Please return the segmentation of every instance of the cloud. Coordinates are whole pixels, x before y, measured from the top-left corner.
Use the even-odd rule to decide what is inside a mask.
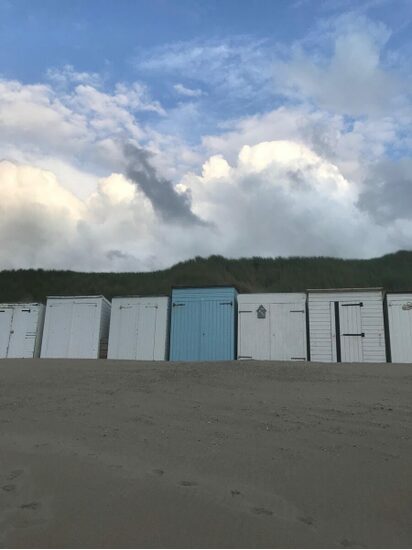
[[[46,78],[56,86],[67,89],[68,88],[78,84],[89,85],[99,89],[103,84],[103,79],[101,75],[97,73],[81,72],[76,71],[72,65],[67,64],[60,68],[49,68],[46,73]]]
[[[137,143],[153,142],[156,135],[151,128],[147,132],[140,121],[140,115],[164,116],[164,111],[158,102],[151,100],[146,87],[137,82],[130,85],[116,84],[111,92],[96,88],[90,84],[76,84],[63,90],[54,83],[42,84],[23,84],[17,81],[0,79],[0,158],[53,170],[58,178],[77,195],[84,197],[95,186],[96,179],[124,167],[122,144],[125,140],[133,139]],[[167,166],[167,154],[162,163]]]
[[[275,75],[277,87],[285,96],[303,101],[313,100],[319,107],[342,114],[354,116],[389,114],[394,108],[399,109],[405,99],[407,92],[406,83],[398,72],[393,70],[389,63],[385,63],[386,45],[390,36],[390,31],[384,24],[373,22],[362,16],[347,15],[339,17],[335,20],[322,23],[315,38],[294,44],[290,55],[283,61],[279,60],[275,62]]]
[[[63,187],[53,173],[31,166],[2,161],[0,167],[0,264],[2,268],[31,267],[62,268],[96,270],[125,269],[146,269],[146,258],[152,261],[152,235],[156,235],[156,217],[150,203],[134,184],[117,173],[99,181],[96,190],[82,201]]]
[[[48,84],[23,85],[20,81],[0,80],[0,155],[6,156],[12,145],[22,153],[55,156],[75,159],[96,157],[97,161],[106,165],[108,161],[118,161],[119,150],[113,144],[117,138],[144,140],[145,132],[136,118],[137,114],[150,112],[163,117],[164,111],[158,102],[149,100],[147,89],[138,82],[128,86],[118,83],[112,92],[98,90],[90,84],[79,84],[69,91],[62,92]]]
[[[141,54],[136,63],[140,78],[161,78],[170,93],[161,105],[142,81],[108,86],[104,75],[76,71],[71,65],[49,71],[47,83],[30,84],[0,79],[0,158],[9,160],[0,163],[0,267],[66,267],[95,270],[131,270],[159,268],[196,255],[221,254],[229,256],[315,254],[368,257],[411,246],[412,214],[409,210],[412,108],[408,91],[411,73],[399,52],[388,48],[396,42],[387,26],[353,15],[321,21],[314,31],[292,45],[253,40],[246,37],[173,44]]]
[[[173,87],[176,92],[181,95],[188,97],[199,97],[205,94],[204,93],[201,89],[192,89],[187,87],[180,83],[176,83]]]
[[[356,207],[357,189],[345,179],[336,167],[324,160],[302,144],[289,141],[261,142],[254,146],[244,146],[240,151],[235,165],[230,165],[220,156],[214,156],[205,164],[201,176],[188,175],[181,183],[192,191],[194,211],[206,219],[213,219],[218,226],[219,233],[214,244],[220,253],[232,255],[290,255],[327,254],[347,256],[352,254],[369,255],[383,250],[387,244],[384,231],[379,232],[371,221],[360,213]],[[355,236],[361,232],[364,237],[362,242],[353,247]]]
[[[225,40],[214,40],[181,42],[169,44],[143,52],[135,59],[135,65],[140,74],[162,74],[163,78],[180,76],[202,84],[205,90],[215,97],[219,94],[230,91],[231,97],[249,98],[253,95],[257,97],[269,94],[273,95],[272,74],[270,67],[273,52],[266,41],[254,39],[250,37],[235,37]],[[224,102],[227,97],[221,95],[219,99]]]
[[[82,201],[65,189],[52,172],[5,161],[0,163],[0,263],[1,268],[24,267],[69,268],[88,270],[143,270],[164,267],[178,261],[198,255],[221,254],[229,256],[326,255],[349,257],[369,257],[388,252],[408,242],[412,235],[412,220],[406,209],[377,221],[373,211],[373,201],[369,201],[372,210],[366,211],[362,204],[364,189],[344,176],[336,165],[323,158],[301,142],[287,139],[242,146],[235,161],[230,163],[223,155],[213,155],[204,163],[201,173],[188,172],[174,189],[169,187],[164,196],[173,197],[172,202],[163,203],[163,192],[155,186],[170,185],[159,178],[149,163],[147,152],[133,148],[124,155],[132,162],[136,183],[118,172],[99,180],[95,191]],[[152,177],[157,178],[152,190]],[[191,196],[191,205],[184,199]]]
[[[129,179],[133,181],[143,192],[150,201],[153,207],[165,221],[174,221],[186,224],[200,224],[205,223],[195,215],[191,210],[189,193],[185,192],[180,193],[176,191],[171,181],[159,176],[149,160],[152,155],[148,152],[129,143],[124,144],[124,152],[126,160],[126,173]]]
[[[405,158],[396,162],[389,160],[383,160],[379,162],[372,167],[365,180],[363,189],[359,197],[359,207],[363,210],[367,212],[380,224],[386,225],[391,222],[398,220],[412,220],[412,158]]]

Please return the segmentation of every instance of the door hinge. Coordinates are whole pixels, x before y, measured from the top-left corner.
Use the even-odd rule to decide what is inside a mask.
[[[365,337],[365,333],[363,332],[361,333],[342,333],[341,336],[356,336]]]
[[[343,307],[347,307],[354,306],[363,307],[363,302],[358,302],[360,303],[354,303],[344,304],[340,303],[340,306]]]
[[[233,302],[231,301],[229,302],[222,302],[218,304],[221,305],[228,305],[232,306],[233,304]]]
[[[187,304],[179,303],[181,304],[177,303],[173,303],[172,306],[175,307],[181,307],[186,305]]]
[[[305,310],[290,310],[290,313],[296,313],[294,312],[299,313],[305,313]]]

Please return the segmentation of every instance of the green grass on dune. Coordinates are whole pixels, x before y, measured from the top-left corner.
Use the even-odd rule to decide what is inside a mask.
[[[236,286],[240,292],[270,292],[303,291],[309,288],[376,287],[383,287],[387,290],[399,290],[412,289],[412,251],[400,251],[399,252],[367,260],[346,260],[327,257],[253,258],[227,259],[220,256],[198,257],[175,265],[168,269],[147,273],[86,273],[70,271],[44,270],[6,270],[0,272],[0,302],[27,301],[44,301],[47,295],[85,295],[102,294],[108,298],[124,295],[149,295],[168,294],[172,286],[179,285],[197,286],[230,284]]]

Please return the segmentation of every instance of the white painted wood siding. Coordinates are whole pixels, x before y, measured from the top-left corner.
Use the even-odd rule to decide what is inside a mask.
[[[412,293],[396,294],[387,293],[387,306],[389,329],[391,356],[392,363],[412,363]]]
[[[307,359],[306,318],[306,293],[261,293],[259,294],[238,294],[238,359],[245,359],[250,358],[258,360],[290,360],[294,361]],[[262,305],[266,310],[264,318],[259,318],[258,310]]]
[[[342,361],[386,362],[386,353],[383,308],[383,293],[379,290],[365,290],[318,292],[308,292],[310,357],[311,361],[330,362],[337,362],[336,347],[337,343],[335,321],[335,314],[334,303],[339,302],[341,345]],[[365,334],[361,338],[341,336],[351,330]],[[349,310],[352,303],[361,303],[364,305],[356,311]]]
[[[107,332],[110,312],[110,303],[102,296],[88,296],[86,297],[49,297],[47,302],[41,353],[41,358],[72,358],[93,359],[99,357],[101,336]]]
[[[0,304],[0,358],[31,358],[39,356],[41,342],[43,329],[44,313],[44,304]]]
[[[136,360],[165,360],[167,355],[167,348],[169,305],[169,297],[126,297],[124,298],[113,298],[109,337],[108,358],[113,359]]]

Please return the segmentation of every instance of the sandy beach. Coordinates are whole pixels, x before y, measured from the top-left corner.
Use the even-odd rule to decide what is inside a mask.
[[[195,364],[60,360],[1,360],[0,365],[0,547],[334,547],[338,548],[411,547],[412,541],[412,365],[344,365],[250,362]]]

